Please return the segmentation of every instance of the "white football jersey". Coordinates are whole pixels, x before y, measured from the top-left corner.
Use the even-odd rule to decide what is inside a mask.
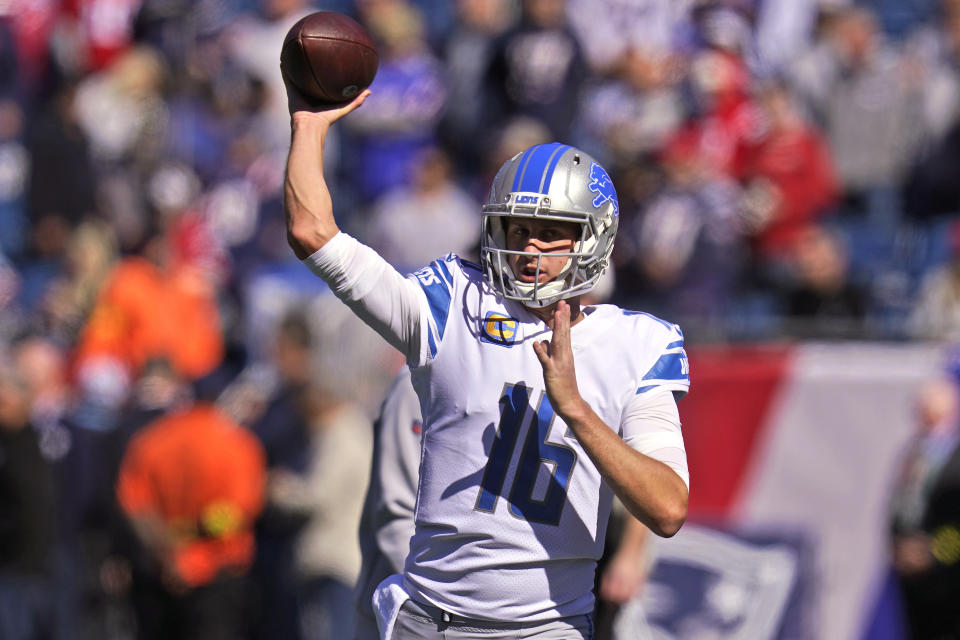
[[[537,621],[592,612],[595,562],[600,557],[613,495],[564,421],[556,417],[545,392],[542,367],[533,349],[533,341],[551,339],[550,329],[521,304],[503,300],[487,286],[479,267],[450,255],[413,274],[425,297],[419,319],[424,347],[421,362],[413,362],[413,379],[423,410],[424,426],[415,531],[405,567],[404,587],[413,595],[453,613],[474,618]],[[662,390],[685,394],[690,383],[680,328],[646,314],[627,311],[611,305],[584,307],[585,317],[570,329],[579,391],[598,417],[644,454],[663,446],[684,448],[678,432],[672,440],[635,432],[638,426],[625,418],[629,408]]]

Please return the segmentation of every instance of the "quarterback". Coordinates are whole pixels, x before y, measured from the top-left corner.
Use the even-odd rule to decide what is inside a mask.
[[[592,288],[607,265],[618,225],[618,199],[607,172],[588,154],[559,142],[535,146],[507,161],[495,177],[483,215],[480,265],[448,254],[405,278],[371,249],[338,230],[322,169],[324,139],[333,123],[364,103],[367,91],[345,107],[315,112],[290,88],[292,139],[284,187],[288,238],[294,251],[352,310],[406,356],[423,414],[420,478],[415,510],[415,530],[402,576],[387,578],[373,598],[382,638],[492,638],[592,638],[593,581],[614,493],[633,515],[659,536],[673,536],[687,516],[688,474],[676,403],[690,385],[680,328],[648,315],[608,305],[581,305],[580,296]]]

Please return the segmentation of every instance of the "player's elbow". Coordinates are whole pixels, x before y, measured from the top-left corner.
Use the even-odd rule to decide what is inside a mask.
[[[650,515],[648,526],[652,532],[661,537],[669,538],[676,534],[685,522],[688,511],[688,495],[684,487],[684,491],[678,491],[662,499]]]
[[[307,248],[308,244],[307,238],[303,230],[293,225],[288,225],[287,232],[287,240],[288,244],[298,259],[303,259],[309,256],[312,252]]]
[[[652,529],[655,534],[662,537],[667,538],[674,536],[680,529],[686,520],[687,512],[687,508],[686,501],[672,505],[666,506],[656,521],[656,527]]]
[[[296,256],[301,260],[311,255],[324,245],[327,240],[316,225],[311,222],[288,220],[287,229],[287,241]]]

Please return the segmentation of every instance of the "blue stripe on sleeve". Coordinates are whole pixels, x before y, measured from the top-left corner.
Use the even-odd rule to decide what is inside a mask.
[[[427,270],[422,270],[417,274],[426,273],[433,276],[426,278],[427,282],[419,275],[417,279],[427,298],[430,309],[437,328],[438,336],[442,340],[451,305],[451,294],[450,285],[444,280],[440,270],[435,265],[439,263],[435,263]]]
[[[669,344],[665,347],[665,350],[668,350],[678,348],[683,346],[684,344],[684,340],[682,339],[677,341],[676,341]]]
[[[434,264],[436,264],[442,274],[443,278],[447,284],[452,286],[453,280],[452,276],[447,266],[445,261],[438,261]]]
[[[433,332],[429,328],[427,329],[428,341],[431,357],[435,357],[437,353],[437,348],[436,343],[433,336]]]
[[[663,354],[643,378],[643,380],[688,381],[688,377],[685,364],[686,355],[682,352]]]
[[[636,395],[639,395],[653,389],[657,388],[660,385],[648,385],[637,388]]]

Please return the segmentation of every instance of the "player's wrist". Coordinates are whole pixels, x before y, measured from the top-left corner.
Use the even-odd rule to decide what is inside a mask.
[[[592,415],[595,415],[591,407],[580,397],[569,400],[560,406],[554,408],[555,412],[572,428],[576,429],[576,427],[588,421]]]
[[[308,129],[320,133],[325,134],[331,124],[328,118],[324,116],[322,112],[313,111],[306,109],[299,109],[291,113],[291,126],[294,131],[304,129]]]

